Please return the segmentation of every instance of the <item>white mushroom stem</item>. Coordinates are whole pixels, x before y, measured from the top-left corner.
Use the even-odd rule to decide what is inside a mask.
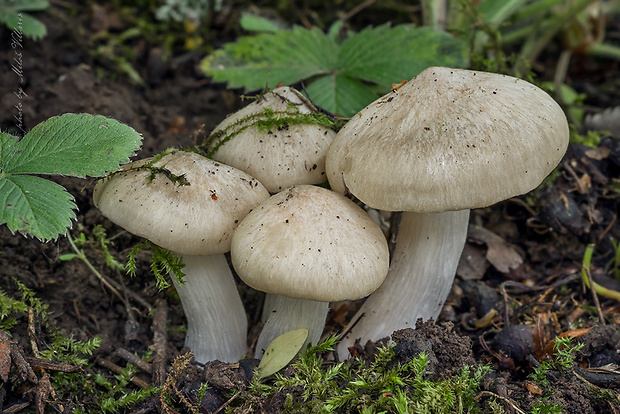
[[[329,303],[302,299],[297,299],[279,295],[268,294],[271,313],[270,313],[256,344],[255,358],[261,358],[265,350],[272,341],[280,335],[292,330],[304,328],[308,329],[308,335],[307,342],[313,344],[318,343],[323,331],[329,307]]]
[[[362,346],[369,340],[375,341],[389,336],[396,330],[414,326],[418,318],[425,320],[438,317],[452,286],[457,267],[466,239],[469,215],[469,210],[434,213],[423,213],[403,212],[388,276],[381,286],[369,296],[343,332],[348,332],[337,347],[340,358],[348,358],[349,349],[359,337]]]
[[[182,256],[185,266],[182,270],[185,274],[184,283],[179,284],[174,276],[172,280],[181,300],[187,321],[187,332],[185,344],[194,354],[196,361],[204,363],[215,359],[225,362],[236,362],[247,353],[247,318],[232,274],[224,254],[206,256],[196,256],[186,255]]]
[[[261,322],[266,323],[269,318],[269,317],[274,309],[278,295],[271,294],[267,293],[264,298],[263,307],[261,315]]]

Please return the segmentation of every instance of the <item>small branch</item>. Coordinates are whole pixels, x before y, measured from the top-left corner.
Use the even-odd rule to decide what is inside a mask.
[[[71,236],[68,232],[66,235],[68,240],[78,259],[85,263],[91,272],[107,287],[128,307],[129,306],[126,302],[125,298],[121,295],[119,291],[122,290],[130,297],[145,308],[150,312],[152,308],[150,304],[136,293],[102,274],[90,263],[83,250],[79,249],[75,244]]]
[[[122,374],[123,368],[103,358],[97,359],[97,364],[103,367],[108,369],[117,374]],[[147,388],[151,385],[139,378],[134,376],[129,379],[132,383],[142,388]]]
[[[167,302],[161,299],[157,301],[152,325],[153,335],[153,341],[154,357],[152,365],[152,381],[155,385],[159,386],[164,384],[166,375],[166,364],[167,360],[166,356],[167,340],[167,329],[166,331],[168,309]]]
[[[142,370],[150,374],[152,373],[153,369],[152,365],[143,360],[134,354],[130,352],[124,348],[118,348],[115,353],[120,357],[124,359],[128,362],[136,366]]]

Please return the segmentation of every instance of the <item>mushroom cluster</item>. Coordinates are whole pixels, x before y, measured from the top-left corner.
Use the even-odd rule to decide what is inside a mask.
[[[413,326],[418,318],[437,318],[450,290],[465,240],[470,209],[484,207],[530,191],[539,185],[561,160],[568,146],[569,131],[567,120],[560,106],[544,91],[525,81],[504,75],[431,66],[412,80],[370,104],[351,119],[336,135],[327,154],[326,167],[329,182],[334,192],[349,192],[367,205],[380,210],[403,211],[389,273],[383,285],[367,299],[351,322],[350,328],[337,349],[342,357],[355,340],[377,340],[389,336],[395,330]]]
[[[322,334],[330,301],[351,300],[369,296],[347,328],[337,351],[343,358],[355,340],[378,340],[421,319],[437,318],[450,290],[465,241],[470,209],[486,206],[532,190],[553,170],[565,153],[568,143],[568,125],[562,109],[547,93],[527,82],[508,76],[465,70],[433,67],[359,111],[337,134],[320,122],[311,122],[318,110],[298,92],[288,87],[274,89],[221,123],[201,147],[220,162],[193,153],[179,152],[130,164],[97,185],[93,198],[103,214],[124,228],[184,257],[186,284],[176,284],[189,323],[186,344],[201,362],[217,359],[231,363],[246,353],[247,320],[224,252],[230,251],[233,268],[249,286],[267,292],[263,313],[265,324],[257,343],[255,355],[260,356],[274,338],[292,329],[307,328],[309,342],[316,343]],[[403,212],[390,265],[386,238],[371,216],[343,194],[351,194],[371,209]],[[324,182],[326,177],[333,191],[312,185]]]

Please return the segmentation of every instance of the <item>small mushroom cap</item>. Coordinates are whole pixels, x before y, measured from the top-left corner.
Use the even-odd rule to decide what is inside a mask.
[[[325,158],[328,148],[336,133],[330,128],[314,123],[289,123],[280,129],[275,125],[268,125],[269,121],[264,108],[270,109],[275,117],[294,116],[296,111],[300,114],[317,113],[317,108],[293,88],[287,86],[277,88],[265,94],[256,101],[229,116],[213,130],[211,137],[219,137],[209,144],[209,150],[218,146],[212,158],[251,174],[261,181],[270,192],[275,193],[296,184],[318,184],[327,181],[325,174]],[[287,111],[288,115],[276,112]],[[231,138],[221,143],[226,137]]]
[[[329,181],[334,191],[343,192],[347,189],[364,203],[377,209],[395,211],[436,212],[484,207],[514,196],[526,193],[537,187],[561,160],[568,146],[569,132],[567,120],[560,106],[544,91],[525,81],[505,75],[439,67],[433,67],[425,70],[408,83],[370,104],[350,120],[336,136],[328,152],[326,166]]]
[[[388,246],[382,232],[366,212],[346,197],[326,189],[307,185],[303,185],[290,188],[274,195],[253,210],[240,224],[233,236],[231,248],[231,257],[233,265],[238,274],[246,283],[254,288],[268,293],[302,299],[326,302],[365,297],[377,289],[386,277],[389,264]]]
[[[175,182],[166,174],[144,167],[152,158],[136,161],[123,166],[123,171],[97,183],[93,196],[95,204],[107,218],[132,233],[145,238],[160,246],[181,254],[190,255],[202,255],[219,254],[229,251],[233,232],[240,220],[255,206],[269,197],[269,193],[256,179],[237,169],[208,159],[196,153],[176,152],[165,156],[151,165],[166,170],[175,176],[184,178]]]

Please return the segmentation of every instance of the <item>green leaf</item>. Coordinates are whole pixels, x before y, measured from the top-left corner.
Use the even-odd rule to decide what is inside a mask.
[[[37,176],[19,175],[6,175],[0,175],[0,223],[6,223],[11,231],[31,234],[42,240],[50,240],[65,232],[71,224],[71,220],[75,218],[73,196],[60,185]]]
[[[360,81],[345,75],[340,74],[324,76],[319,78],[306,87],[306,91],[311,98],[314,104],[331,112],[345,116],[350,116],[360,110],[377,97],[377,93]]]
[[[1,18],[10,30],[20,30],[23,35],[36,39],[41,39],[46,36],[47,32],[46,26],[41,21],[26,13],[21,13],[17,14],[9,14]]]
[[[0,170],[5,174],[56,174],[80,177],[89,176],[101,176],[110,171],[116,170],[121,163],[127,163],[129,158],[140,145],[142,137],[132,128],[117,121],[100,115],[80,114],[65,114],[60,116],[53,117],[37,125],[20,140],[3,133],[0,144]]]
[[[67,114],[51,118],[37,125],[21,139],[6,133],[0,133],[0,224],[6,223],[11,231],[29,234],[43,240],[50,240],[65,232],[75,217],[73,196],[58,184],[30,174],[50,174],[69,175],[78,177],[91,176],[100,176],[110,171],[117,170],[120,164],[128,162],[130,157],[141,144],[141,136],[130,127],[119,122],[99,115],[79,114]]]
[[[304,328],[286,332],[274,339],[266,349],[257,369],[258,378],[263,378],[273,374],[286,366],[297,354],[305,344],[308,336],[308,330]]]
[[[201,64],[202,70],[216,81],[227,81],[230,87],[244,87],[248,91],[258,90],[266,87],[272,88],[279,83],[291,84],[310,77],[330,72],[334,69],[338,46],[333,40],[316,28],[309,30],[300,27],[296,27],[290,31],[280,31],[273,33],[263,33],[256,36],[242,37],[235,42],[226,44],[224,49],[218,50],[203,60]]]
[[[299,27],[292,29],[240,38],[237,42],[227,44],[203,60],[201,69],[216,81],[228,82],[230,87],[243,87],[248,91],[274,87],[277,83],[292,84],[304,79],[310,100],[329,111],[349,117],[378,97],[380,93],[387,93],[391,84],[410,79],[429,66],[463,67],[467,65],[467,49],[465,44],[446,33],[405,24],[394,27],[387,24],[374,28],[367,28],[341,42],[331,29],[328,35],[315,28],[310,30]],[[369,83],[381,86],[374,90]]]
[[[45,10],[49,5],[49,1],[35,0],[16,0],[12,1],[6,0],[0,0],[0,21],[6,24],[9,29],[18,31],[24,35],[36,39],[41,39],[48,33],[45,26],[41,21],[26,13],[22,11],[38,11]]]
[[[250,12],[247,12],[242,14],[240,22],[240,26],[246,31],[267,32],[276,32],[282,28],[282,24],[278,22]]]
[[[47,9],[49,6],[49,2],[46,0],[5,0],[0,2],[0,10],[4,10],[7,2],[10,6],[9,7],[16,11],[41,11]]]
[[[70,261],[77,258],[80,258],[80,255],[73,253],[68,253],[70,254],[65,254],[58,256],[58,259],[61,261]]]
[[[373,28],[368,28],[345,41],[339,54],[339,66],[345,74],[382,85],[386,86],[385,93],[393,83],[398,83],[402,80],[409,80],[425,69],[432,66],[463,67],[467,65],[466,49],[463,43],[446,33],[434,31],[429,28],[417,28],[412,25],[400,25],[392,28],[388,24]]]

